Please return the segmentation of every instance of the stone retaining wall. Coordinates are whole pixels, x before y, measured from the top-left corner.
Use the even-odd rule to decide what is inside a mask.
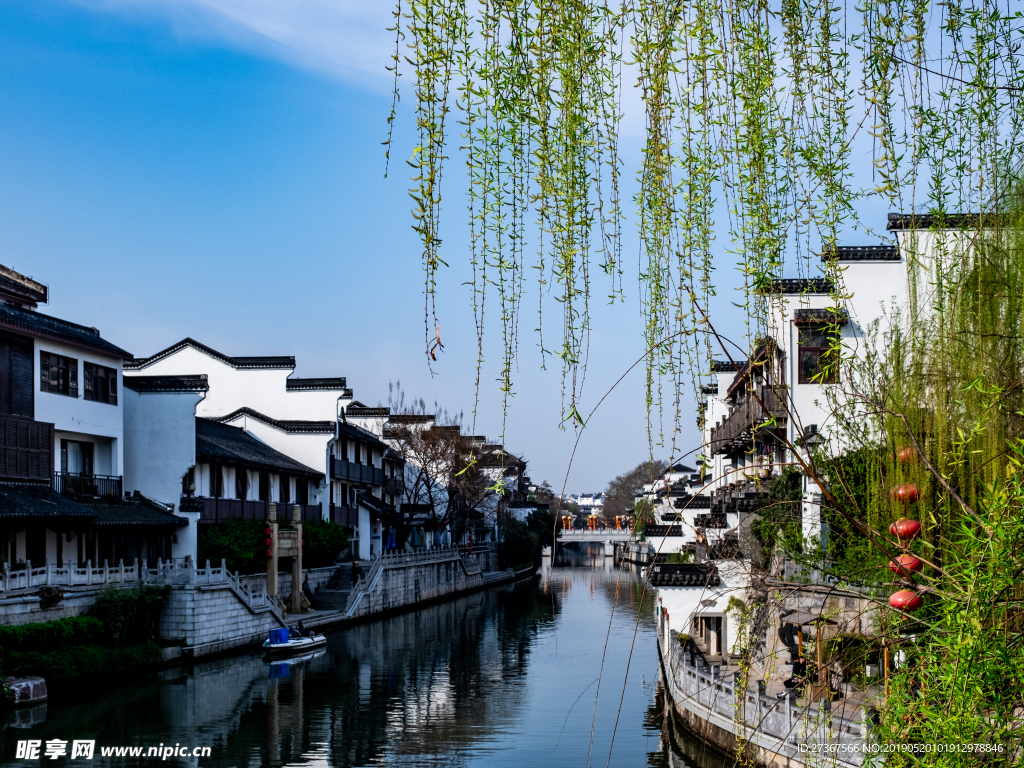
[[[262,642],[269,629],[280,627],[281,623],[270,610],[253,610],[241,600],[227,584],[220,585],[172,587],[169,601],[161,617],[160,630],[162,639],[181,642],[186,653],[196,657],[224,651],[236,647]]]
[[[102,591],[101,587],[66,593],[64,598],[58,605],[44,610],[40,608],[40,598],[36,594],[3,599],[0,599],[0,625],[17,625],[47,621],[84,615],[90,611],[97,597]]]

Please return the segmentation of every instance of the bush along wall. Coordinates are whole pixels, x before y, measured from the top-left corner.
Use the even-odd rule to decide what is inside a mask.
[[[328,567],[334,564],[336,558],[348,545],[348,539],[347,535],[342,527],[331,522],[325,521],[311,521],[303,524],[302,528],[303,542],[303,568],[315,568]]]
[[[108,589],[98,598],[92,615],[68,618],[27,625],[0,627],[0,667],[7,676],[37,675],[44,678],[51,693],[87,679],[96,682],[122,680],[125,674],[161,663],[162,653],[155,641],[159,630],[159,618],[170,592],[168,586],[144,587],[136,589]]]

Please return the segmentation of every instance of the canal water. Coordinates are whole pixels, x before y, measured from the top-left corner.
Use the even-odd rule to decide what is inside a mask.
[[[681,766],[721,768],[722,762],[663,718],[653,601],[638,578],[599,553],[582,552],[546,561],[536,579],[479,593],[403,615],[330,633],[325,652],[291,664],[268,664],[255,652],[165,672],[146,680],[83,693],[77,701],[50,701],[44,721],[27,728],[5,723],[0,764],[28,764],[14,760],[16,740],[95,739],[95,759],[67,761],[69,765],[169,764],[211,766],[486,766],[490,768],[546,766]],[[211,757],[163,760],[101,757],[102,746],[210,746]],[[64,761],[43,759],[40,763],[60,766]]]

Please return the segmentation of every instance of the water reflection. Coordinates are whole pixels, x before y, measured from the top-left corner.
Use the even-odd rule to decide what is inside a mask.
[[[208,662],[102,692],[86,693],[76,702],[51,702],[45,722],[26,728],[4,728],[1,762],[13,756],[16,739],[95,738],[98,746],[174,744],[212,746],[213,758],[176,763],[218,766],[309,765],[496,766],[605,764],[615,734],[611,765],[717,766],[690,758],[671,741],[664,720],[652,716],[658,672],[652,599],[633,574],[621,571],[601,552],[562,553],[553,565],[547,561],[537,580],[481,593],[404,615],[331,633],[325,651],[296,663],[268,665],[255,653]],[[636,640],[628,680],[625,665]],[[98,755],[94,764],[108,764]]]

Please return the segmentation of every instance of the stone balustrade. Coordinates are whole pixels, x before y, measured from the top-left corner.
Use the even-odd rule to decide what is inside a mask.
[[[665,682],[673,701],[690,720],[696,718],[713,728],[701,727],[698,732],[713,736],[716,729],[743,739],[756,750],[762,751],[765,764],[778,763],[779,759],[788,760],[789,765],[810,765],[816,758],[832,765],[853,767],[862,765],[869,740],[868,714],[857,706],[857,718],[839,716],[827,701],[801,706],[789,695],[781,699],[764,695],[757,689],[739,690],[735,673],[722,675],[720,667],[704,665],[683,650],[678,642],[673,642],[664,609],[658,609],[659,638]],[[821,745],[832,745],[832,749],[816,753],[810,747],[821,750]]]

